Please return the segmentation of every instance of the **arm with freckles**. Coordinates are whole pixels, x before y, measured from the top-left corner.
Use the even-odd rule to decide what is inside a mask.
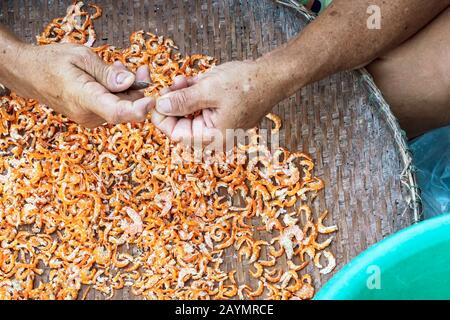
[[[278,103],[305,86],[340,71],[354,69],[366,65],[384,53],[408,39],[446,8],[450,4],[449,0],[398,0],[394,1],[374,0],[334,0],[333,4],[328,8],[298,36],[279,48],[254,61],[235,61],[218,66],[202,76],[193,79],[177,78],[173,87],[157,101],[157,108],[153,115],[153,123],[176,141],[186,137],[202,137],[216,130],[223,131],[227,129],[240,128],[246,129],[254,127]],[[381,10],[381,29],[368,29],[367,24],[368,15],[367,10],[370,5],[378,5]],[[182,117],[200,110],[202,114],[192,120]]]
[[[151,98],[145,98],[142,91],[128,90],[135,81],[150,82],[148,67],[142,67],[138,70],[136,75],[130,72],[120,63],[116,63],[110,66],[106,64],[92,51],[87,47],[69,44],[55,44],[44,46],[35,46],[23,43],[4,27],[0,25],[0,82],[11,90],[26,98],[34,98],[82,125],[88,127],[94,127],[107,123],[137,122],[145,120],[146,115],[154,106],[155,101]]]

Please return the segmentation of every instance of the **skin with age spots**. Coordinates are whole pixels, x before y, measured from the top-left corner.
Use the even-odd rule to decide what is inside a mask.
[[[442,13],[450,4],[450,0],[400,0],[387,2],[378,0],[336,0],[322,14],[295,38],[279,48],[255,61],[236,61],[217,67],[201,78],[191,79],[178,78],[174,86],[159,99],[153,117],[154,124],[175,140],[188,137],[206,137],[213,132],[239,128],[248,129],[253,127],[279,102],[295,93],[304,86],[341,71],[367,66],[381,89],[395,86],[395,90],[384,90],[384,95],[411,137],[433,128],[450,123],[450,118],[441,116],[448,113],[450,101],[448,94],[449,76],[439,82],[439,68],[448,69],[449,59],[439,58],[435,54],[439,37],[431,34],[424,42],[430,49],[427,53],[416,46],[408,47],[423,31],[429,29],[431,21],[444,19],[448,22],[434,28],[442,37],[450,27],[450,15]],[[381,8],[383,27],[379,30],[367,29],[367,9],[372,4]],[[424,88],[433,88],[434,94],[425,106],[413,93],[418,92],[430,96],[424,92]],[[426,74],[429,69],[437,71],[426,77],[426,83],[419,84],[411,72]],[[382,74],[408,74],[399,83],[394,76],[386,77]],[[201,114],[192,120],[184,117],[200,110]],[[402,58],[394,53],[400,49],[407,60],[397,63]],[[447,36],[445,48],[450,48],[450,41]],[[417,69],[417,61],[421,61],[423,68]],[[427,119],[425,123],[421,121],[423,117]],[[446,100],[441,99],[445,94]]]

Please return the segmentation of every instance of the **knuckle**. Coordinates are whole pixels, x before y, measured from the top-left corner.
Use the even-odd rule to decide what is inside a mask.
[[[171,97],[171,103],[173,107],[175,112],[178,112],[183,113],[187,111],[189,111],[188,108],[188,101],[189,103],[188,95],[185,90],[179,92]]]
[[[107,115],[105,119],[105,120],[108,124],[115,125],[119,124],[118,119],[115,115]]]

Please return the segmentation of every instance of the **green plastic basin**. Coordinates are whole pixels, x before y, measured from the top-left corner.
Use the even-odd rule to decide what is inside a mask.
[[[450,213],[436,218],[419,223],[383,240],[369,249],[353,260],[331,279],[316,296],[315,300],[370,300],[377,299],[384,300],[397,299],[401,300],[432,299],[450,299]]]

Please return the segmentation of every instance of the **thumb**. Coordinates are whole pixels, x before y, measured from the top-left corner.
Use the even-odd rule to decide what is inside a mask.
[[[116,61],[113,65],[108,65],[104,62],[93,52],[89,49],[89,53],[82,55],[81,59],[76,59],[76,66],[88,73],[98,82],[111,92],[116,93],[128,90],[135,81],[135,76],[132,72],[128,71],[122,63]]]
[[[156,110],[160,113],[164,115],[171,116],[184,116],[189,115],[197,111],[202,109],[203,104],[200,96],[198,92],[198,86],[193,86],[188,88],[172,92],[163,96],[157,101]]]

